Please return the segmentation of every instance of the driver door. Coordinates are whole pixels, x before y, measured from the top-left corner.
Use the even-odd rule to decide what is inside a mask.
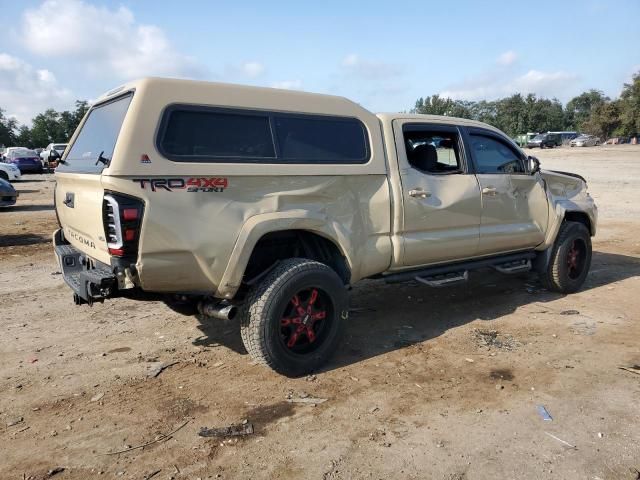
[[[478,255],[495,254],[532,248],[543,242],[548,218],[548,206],[545,189],[540,174],[530,175],[526,166],[525,155],[510,142],[495,132],[479,128],[468,128],[466,137],[480,187],[482,206]]]

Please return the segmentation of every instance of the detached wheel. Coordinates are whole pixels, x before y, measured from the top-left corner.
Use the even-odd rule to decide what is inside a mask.
[[[336,272],[324,264],[307,259],[295,258],[283,261],[249,292],[241,316],[241,336],[246,349],[254,360],[268,366],[277,372],[287,376],[300,376],[314,371],[329,359],[336,349],[341,339],[343,326],[347,313],[347,295],[345,287]]]
[[[592,248],[590,234],[587,228],[581,222],[563,222],[554,245],[550,261],[545,272],[541,273],[541,280],[547,289],[562,293],[573,293],[580,289],[586,278],[590,267],[592,256]]]

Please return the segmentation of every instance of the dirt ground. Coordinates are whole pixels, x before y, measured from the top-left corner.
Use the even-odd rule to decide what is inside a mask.
[[[237,324],[180,316],[158,302],[114,301],[76,308],[55,263],[49,238],[57,223],[52,204],[53,176],[28,176],[16,185],[21,194],[17,206],[0,212],[0,479],[46,478],[205,479],[212,478],[307,479],[640,479],[640,375],[617,368],[640,363],[640,145],[576,148],[535,151],[545,167],[576,172],[586,177],[601,214],[591,273],[583,290],[569,297],[545,292],[532,274],[508,278],[495,273],[473,274],[469,284],[439,291],[415,284],[387,285],[377,280],[358,283],[351,294],[352,314],[341,350],[324,370],[308,378],[288,379],[252,363],[241,346]],[[198,436],[199,427],[224,427],[245,420],[253,424],[256,433],[237,439],[206,439]],[[327,399],[322,403],[289,403],[287,399],[307,396]],[[152,378],[147,373],[160,363],[178,362]],[[537,406],[544,406],[554,420],[543,421]],[[155,442],[120,454],[115,452]]]

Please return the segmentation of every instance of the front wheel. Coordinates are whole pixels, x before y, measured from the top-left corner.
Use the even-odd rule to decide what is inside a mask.
[[[541,281],[547,289],[562,293],[573,293],[580,289],[586,278],[590,267],[592,256],[592,249],[590,233],[583,223],[566,221],[562,224],[552,251],[550,262],[546,269],[541,275]]]
[[[7,181],[9,180],[9,176],[8,176],[7,172],[0,170],[0,179]]]
[[[245,348],[256,362],[264,364],[281,374],[294,377],[310,373],[326,362],[336,349],[341,339],[343,325],[348,313],[346,288],[336,272],[324,264],[308,259],[294,258],[283,261],[249,292],[241,316],[241,335]]]

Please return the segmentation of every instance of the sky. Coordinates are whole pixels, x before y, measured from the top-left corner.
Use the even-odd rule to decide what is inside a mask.
[[[258,1],[68,0],[0,0],[3,28],[0,37],[0,108],[26,125],[34,115],[48,108],[73,109],[75,99],[93,99],[124,82],[143,76],[165,76],[293,89],[346,96],[373,111],[398,111],[411,110],[417,98],[435,94],[466,100],[490,100],[521,92],[565,101],[593,87],[612,97],[618,96],[622,87],[640,67],[640,0],[605,0],[516,2],[500,1],[466,1],[444,2],[389,0]]]

